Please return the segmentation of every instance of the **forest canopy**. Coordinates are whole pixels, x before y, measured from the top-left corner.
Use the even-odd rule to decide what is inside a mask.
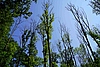
[[[30,17],[38,12],[34,13],[36,9],[33,10],[32,8],[36,7],[38,10],[38,5],[39,0],[0,0],[0,67],[100,67],[100,30],[99,28],[95,26],[91,27],[90,24],[88,17],[84,10],[80,10],[80,8],[76,7],[77,6],[71,3],[66,3],[65,9],[70,13],[72,14],[71,18],[72,16],[75,20],[74,22],[78,25],[75,27],[78,33],[77,38],[79,42],[78,44],[76,42],[74,45],[80,45],[78,47],[74,47],[72,41],[73,41],[73,38],[72,38],[68,28],[66,24],[63,24],[61,20],[58,20],[59,26],[59,33],[54,33],[55,35],[51,34],[55,31],[54,28],[53,23],[55,22],[56,18],[55,13],[52,9],[56,7],[52,5],[53,1],[47,0],[45,2],[45,0],[41,3],[42,7],[42,14],[38,16],[39,20],[33,20],[33,17],[30,21]],[[96,16],[100,14],[100,0],[90,0],[88,7],[89,6],[93,9],[91,10],[95,15],[96,13]],[[16,29],[18,31],[17,33],[21,31],[21,32],[22,33],[15,35],[19,37],[19,40],[17,37],[17,42],[14,37]],[[59,38],[56,43],[52,43],[55,41],[52,41],[54,37],[52,36],[56,36],[59,37]],[[97,45],[97,49],[95,51],[92,47],[93,45]],[[25,29],[23,26],[25,22],[29,24],[25,27]],[[37,44],[38,44],[41,49],[38,49]],[[42,56],[37,55],[41,52]],[[20,26],[23,27],[24,29],[19,28]],[[35,4],[35,6],[32,6],[32,4]],[[95,44],[91,44],[94,42],[95,42]],[[54,49],[57,49],[55,52]],[[70,21],[69,18],[68,21]],[[41,43],[41,47],[40,45]],[[52,46],[53,44],[53,48]]]

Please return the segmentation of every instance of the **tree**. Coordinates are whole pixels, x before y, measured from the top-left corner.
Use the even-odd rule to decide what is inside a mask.
[[[52,63],[52,67],[58,67],[58,64],[57,66],[59,55],[55,52],[51,52],[51,57]]]
[[[38,67],[40,64],[41,66],[42,60],[43,59],[37,56],[38,51],[36,47],[37,37],[36,33],[36,29],[37,25],[36,22],[32,22],[29,31],[28,29],[24,30],[24,33],[22,35],[20,46],[19,46],[17,51],[16,51],[14,56],[11,62],[13,63],[11,63],[12,67],[14,66],[18,67],[19,66],[32,67]]]
[[[99,49],[100,47],[100,30],[96,27],[92,27],[94,28],[90,30],[92,31],[88,31],[90,32],[88,33],[96,43]]]
[[[92,0],[90,5],[93,9],[93,12],[97,14],[98,16],[100,13],[100,5],[99,7],[100,3],[100,0]]]
[[[96,66],[100,66],[99,62],[100,62],[99,58],[99,54],[100,42],[100,32],[99,28],[95,27],[92,28],[94,29],[90,29],[92,30],[88,32],[90,33],[88,33],[96,44],[98,48],[97,51],[98,52],[94,52],[96,59],[95,61],[94,59],[94,64],[95,62]]]
[[[89,66],[87,67],[92,67],[93,66],[91,60],[91,58],[90,58],[86,49],[84,45],[82,44],[80,44],[80,46],[75,48],[74,51],[74,53],[80,64],[79,66],[84,67]]]
[[[95,27],[94,31],[91,29],[90,29],[88,20],[86,14],[83,12],[82,12],[75,8],[75,6],[71,4],[67,5],[69,6],[67,9],[72,12],[73,15],[78,24],[77,28],[79,35],[80,40],[79,38],[80,42],[80,43],[84,45],[86,50],[88,53],[88,60],[89,58],[88,62],[90,62],[83,65],[87,66],[87,65],[92,66],[90,65],[91,63],[93,67],[96,66],[94,67],[98,67],[98,64],[96,63],[98,60],[96,56],[94,51],[92,50],[91,45],[89,40],[88,35],[89,34],[97,44],[99,47],[99,29],[98,31]],[[84,67],[85,66],[83,66],[83,67]]]
[[[65,26],[61,24],[60,25],[60,29],[61,33],[60,31],[61,37],[61,41],[59,41],[57,45],[58,47],[59,54],[60,64],[61,64],[60,67],[75,67],[76,65],[75,57],[73,53],[73,47],[71,46],[71,42],[69,33],[66,29],[66,26]]]
[[[0,37],[1,35],[3,36],[8,34],[10,30],[10,26],[12,25],[14,20],[13,19],[13,18],[20,17],[23,15],[24,18],[28,18],[32,13],[28,11],[30,7],[30,5],[32,1],[31,0],[21,1],[16,1],[4,0],[6,1],[2,0],[0,2],[0,18],[1,16],[0,21],[0,31],[3,31],[1,32],[0,33]],[[13,6],[13,7],[12,8],[12,6]],[[4,35],[2,35],[2,34],[3,34]]]
[[[31,3],[33,1],[29,0],[23,1],[18,1],[14,0],[16,1],[6,0],[0,0],[0,61],[1,59],[0,64],[2,67],[9,67],[9,64],[11,60],[12,59],[14,54],[17,50],[18,45],[17,42],[15,42],[11,36],[13,35],[8,32],[10,32],[10,28],[14,21],[14,19],[12,18],[21,17],[22,16],[26,18],[30,16],[31,14],[32,13],[28,11]]]
[[[81,37],[81,38],[83,41],[90,56],[89,49],[93,57],[93,60],[95,60],[94,52],[93,51],[91,47],[91,45],[88,38],[87,33],[89,30],[90,32],[89,24],[86,14],[83,12],[81,12],[77,9],[76,9],[74,5],[70,4],[69,4],[67,9],[70,11],[72,12],[70,13],[72,13],[80,28],[78,28],[78,31]]]
[[[52,36],[51,33],[52,35],[52,23],[54,20],[54,14],[50,12],[52,11],[49,12],[49,9],[51,4],[48,2],[50,1],[47,2],[43,4],[44,10],[44,12],[41,17],[40,16],[41,22],[39,26],[38,25],[39,31],[40,36],[41,34],[43,48],[44,64],[44,67],[48,66],[46,64],[48,61],[48,56],[49,58],[49,67],[52,67],[51,56],[51,51],[50,44],[50,40]]]

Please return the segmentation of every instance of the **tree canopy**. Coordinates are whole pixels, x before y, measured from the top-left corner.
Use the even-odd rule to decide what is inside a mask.
[[[94,26],[91,28],[90,23],[85,12],[80,10],[80,9],[75,7],[75,5],[71,4],[71,3],[67,5],[65,9],[72,13],[73,16],[76,21],[77,26],[76,27],[78,33],[79,45],[78,43],[79,47],[73,47],[73,45],[76,45],[76,43],[73,44],[72,41],[73,39],[70,34],[69,29],[67,29],[67,25],[62,23],[59,23],[59,33],[55,33],[55,36],[58,36],[59,38],[56,43],[54,43],[51,41],[53,37],[53,36],[52,32],[54,31],[53,23],[55,20],[55,13],[53,12],[52,3],[51,4],[50,0],[46,1],[43,2],[42,6],[43,12],[39,17],[39,23],[37,22],[38,20],[31,21],[31,22],[28,21],[26,22],[30,24],[29,28],[25,28],[24,30],[21,30],[22,35],[21,33],[18,42],[14,40],[12,36],[13,36],[14,32],[17,28],[18,24],[19,26],[21,22],[23,19],[29,19],[29,18],[32,14],[33,13],[29,11],[32,3],[33,2],[37,3],[37,0],[0,0],[0,67],[100,67],[100,30],[98,27]],[[100,0],[92,0],[90,3],[90,5],[94,13],[98,15],[100,14]],[[39,49],[37,49],[37,43],[41,44],[43,45],[39,47],[42,48],[41,52],[43,55],[43,57],[39,56],[38,57]],[[97,45],[97,49],[95,51],[92,49],[92,41],[89,41],[92,39],[95,43],[93,45]],[[53,49],[57,49],[57,51],[53,51]],[[54,47],[52,49],[52,46],[56,46]],[[60,37],[57,35],[60,34]],[[15,23],[15,19],[17,20]],[[35,10],[34,8],[33,12]],[[15,26],[12,25],[15,24]]]

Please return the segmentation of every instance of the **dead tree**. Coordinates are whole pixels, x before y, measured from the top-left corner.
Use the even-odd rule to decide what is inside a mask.
[[[79,9],[76,9],[76,7],[73,5],[72,4],[68,4],[68,7],[66,7],[68,11],[70,11],[73,15],[79,26],[79,28],[77,28],[78,29],[79,34],[81,37],[90,56],[91,56],[92,59],[92,61],[96,59],[94,55],[94,53],[91,47],[91,44],[90,44],[87,34],[88,31],[90,31],[89,22],[88,22],[87,16],[84,11],[80,11]],[[92,54],[92,56],[90,54]],[[89,52],[89,51],[91,51]],[[90,53],[91,52],[91,53]]]

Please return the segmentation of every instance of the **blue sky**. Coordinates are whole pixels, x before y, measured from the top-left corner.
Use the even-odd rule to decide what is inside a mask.
[[[51,47],[57,46],[54,44],[56,44],[58,39],[59,39],[60,36],[59,31],[59,21],[64,24],[66,25],[66,26],[69,30],[70,35],[72,40],[72,46],[76,47],[80,44],[79,43],[77,39],[77,35],[76,26],[75,27],[76,23],[76,22],[72,14],[70,13],[72,12],[67,11],[65,7],[67,7],[67,4],[70,3],[74,4],[76,7],[83,8],[86,13],[88,17],[88,19],[90,22],[91,27],[93,25],[94,25],[98,26],[100,19],[99,21],[99,16],[95,16],[97,15],[93,14],[92,9],[89,5],[90,2],[89,1],[81,0],[50,0],[52,3],[52,7],[54,7],[52,12],[54,13],[55,17],[55,19],[53,23],[53,30],[54,30],[52,34],[53,34],[52,37],[52,41],[51,39],[53,46]],[[31,6],[30,11],[34,12],[33,13],[31,17],[23,23],[20,25],[19,24],[19,28],[20,28],[24,29],[22,28],[26,27],[28,28],[29,23],[25,23],[28,21],[30,21],[30,19],[37,20],[35,21],[39,22],[39,16],[41,16],[43,12],[42,5],[42,4],[44,0],[38,0],[38,2],[36,3],[33,2]],[[41,50],[42,52],[41,42],[39,42],[37,43],[37,47],[39,50],[39,56],[42,56]],[[17,29],[14,34],[16,35],[20,35],[20,33],[19,29]],[[18,38],[20,37],[14,37],[15,40],[19,40]],[[97,46],[93,46],[93,49],[97,48],[95,47]],[[55,47],[54,50],[56,51]]]

